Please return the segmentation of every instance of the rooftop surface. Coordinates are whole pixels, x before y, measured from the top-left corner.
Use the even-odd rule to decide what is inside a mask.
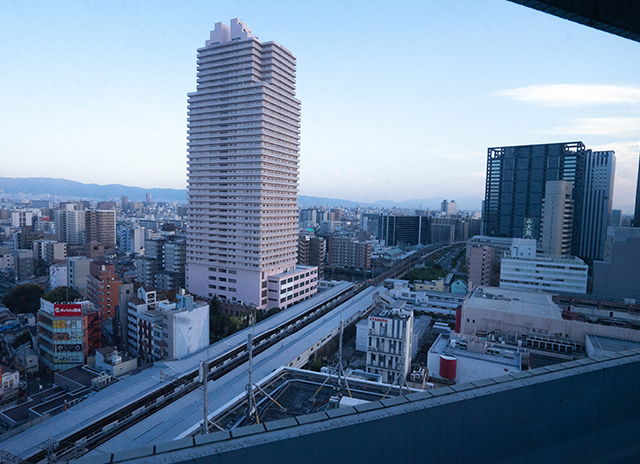
[[[592,344],[595,349],[607,352],[618,352],[626,350],[635,350],[640,349],[640,343],[636,342],[591,334],[587,334],[586,336]]]
[[[547,318],[552,319],[562,319],[562,312],[560,307],[553,302],[552,295],[539,292],[535,292],[507,289],[492,287],[486,287],[478,286],[471,294],[464,304],[465,308],[470,307],[487,310],[499,311]]]
[[[502,345],[489,343],[487,347],[494,347],[499,351],[499,355],[494,355],[481,351],[475,351],[468,348],[462,349],[459,343],[456,343],[455,347],[451,346],[452,335],[447,333],[442,333],[438,338],[429,351],[438,354],[457,357],[464,357],[502,365],[508,365],[515,370],[521,370],[521,355],[516,348]],[[452,337],[458,342],[462,340],[473,344],[472,337],[457,337]],[[476,340],[481,348],[484,343],[480,340]]]

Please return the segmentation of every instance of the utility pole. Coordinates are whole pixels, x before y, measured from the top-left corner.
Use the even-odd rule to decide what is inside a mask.
[[[208,363],[209,357],[207,350],[207,357],[206,361],[201,361],[200,366],[200,381],[203,385],[204,390],[203,419],[203,434],[209,434],[208,413],[208,379],[209,367]]]
[[[249,382],[247,386],[247,398],[248,410],[247,417],[252,417],[255,413],[256,420],[259,424],[258,414],[257,411],[257,407],[253,390],[253,349],[252,344],[253,338],[253,334],[249,333],[247,342],[249,362]]]
[[[342,312],[340,315],[339,342],[339,352],[338,375],[338,387],[339,391],[342,391],[342,381],[344,373],[343,372],[343,363],[342,365],[343,359],[343,325]]]

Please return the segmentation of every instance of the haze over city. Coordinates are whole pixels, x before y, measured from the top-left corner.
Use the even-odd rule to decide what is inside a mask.
[[[306,4],[295,2],[190,3],[142,2],[115,5],[67,2],[4,3],[0,9],[0,49],[4,64],[0,84],[4,90],[0,119],[5,129],[0,148],[3,160],[3,177],[55,177],[102,184],[117,183],[147,187],[186,188],[186,94],[195,90],[195,52],[218,19],[238,17],[250,24],[261,40],[282,43],[298,57],[297,96],[303,103],[300,194],[368,201],[441,197],[483,197],[487,147],[580,140],[593,150],[615,150],[617,158],[614,207],[631,213],[637,171],[640,118],[637,70],[640,54],[636,43],[500,0],[484,2],[409,2],[400,6],[376,2]]]

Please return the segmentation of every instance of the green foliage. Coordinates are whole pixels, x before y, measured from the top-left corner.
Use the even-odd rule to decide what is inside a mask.
[[[265,312],[259,311],[256,316],[256,322],[259,322],[272,316],[282,311],[282,309],[278,308],[272,308]]]
[[[2,303],[14,313],[37,313],[40,307],[40,299],[44,292],[40,286],[32,284],[24,284],[13,287],[2,299]]]
[[[441,264],[437,263],[436,262],[433,266],[433,269],[438,270],[442,270],[443,268]]]
[[[222,302],[215,296],[210,303],[210,343],[220,340],[238,331],[242,323],[239,317],[230,317],[222,313]]]
[[[422,268],[412,269],[408,274],[407,272],[406,278],[412,282],[415,280],[436,280],[441,277],[445,277],[449,273],[445,270],[439,269],[433,268]]]
[[[73,287],[60,286],[47,293],[43,297],[44,299],[53,303],[64,303],[73,301],[79,298],[81,298],[81,294]]]
[[[22,345],[26,343],[31,343],[31,337],[29,332],[27,331],[26,331],[21,334],[12,342],[12,346],[13,348],[17,348]]]
[[[320,372],[322,367],[323,367],[323,363],[321,359],[316,359],[315,362],[310,365],[310,370],[313,371]]]

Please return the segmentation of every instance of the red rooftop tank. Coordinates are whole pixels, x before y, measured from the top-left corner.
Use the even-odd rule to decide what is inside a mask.
[[[457,365],[457,358],[453,356],[441,355],[440,358],[440,366],[439,373],[441,377],[447,379],[451,380],[455,379],[456,375]]]

